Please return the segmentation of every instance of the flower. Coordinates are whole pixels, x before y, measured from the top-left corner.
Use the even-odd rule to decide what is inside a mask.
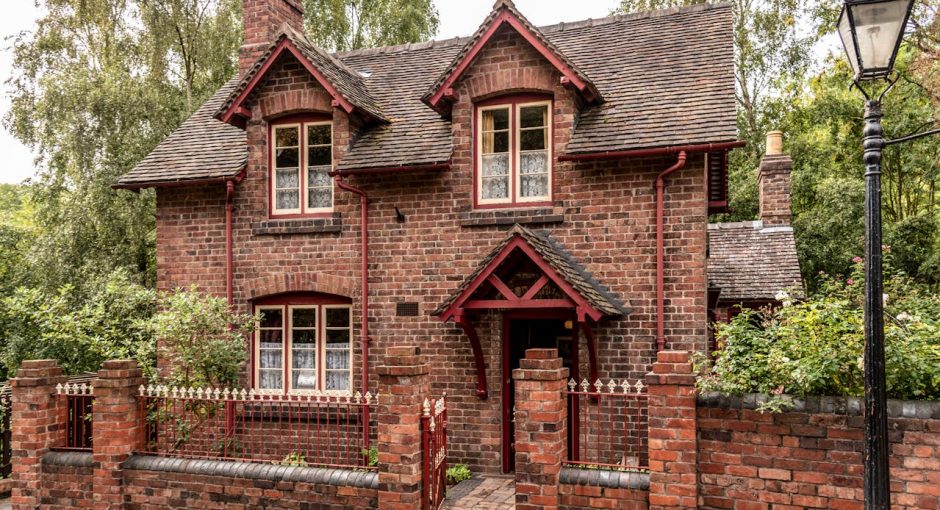
[[[913,319],[911,315],[906,312],[901,312],[896,318],[900,321],[909,321]]]
[[[855,283],[853,279],[850,278],[846,281],[847,285],[853,285]]]
[[[862,257],[858,256],[856,256],[852,258],[852,262],[855,264],[861,263],[863,261]]]

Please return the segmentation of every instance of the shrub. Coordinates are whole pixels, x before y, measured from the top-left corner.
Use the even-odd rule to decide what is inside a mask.
[[[720,348],[713,359],[697,358],[700,388],[735,394],[750,393],[807,395],[858,396],[863,394],[863,283],[862,261],[856,257],[852,274],[847,277],[820,275],[819,290],[807,299],[797,302],[782,294],[783,306],[776,309],[744,310],[728,324],[718,324],[716,332]],[[885,288],[886,309],[885,322],[887,390],[890,398],[905,399],[940,399],[940,298],[914,285],[906,275],[889,269],[886,273]]]
[[[463,481],[471,478],[472,474],[469,468],[466,464],[456,464],[446,470],[447,485],[455,485]]]

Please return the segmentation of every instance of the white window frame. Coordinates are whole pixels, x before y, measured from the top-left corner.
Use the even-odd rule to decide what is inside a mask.
[[[254,307],[255,313],[263,313],[267,310],[279,310],[282,314],[282,354],[281,358],[282,388],[261,390],[260,366],[261,340],[260,320],[253,336],[253,389],[270,394],[308,394],[315,393],[344,396],[353,394],[354,351],[353,347],[354,333],[352,311],[352,304],[279,304],[277,305],[259,305]],[[314,370],[316,375],[316,389],[293,389],[293,313],[294,309],[315,309],[317,315]],[[345,309],[349,315],[349,349],[348,390],[326,390],[326,354],[327,348],[326,335],[327,327],[326,317],[328,309]],[[344,328],[330,327],[335,330]],[[329,369],[335,372],[339,369]]]
[[[353,368],[354,362],[353,339],[353,324],[352,309],[350,305],[321,305],[323,310],[322,314],[323,334],[322,338],[323,352],[323,369],[321,373],[323,393],[344,395],[352,392],[353,386]],[[337,371],[339,369],[329,369],[326,367],[327,335],[327,329],[340,330],[344,328],[332,327],[328,328],[327,323],[327,309],[343,309],[347,310],[349,315],[348,334],[349,341],[348,346],[349,361],[348,390],[330,390],[326,389],[326,375],[328,370]]]
[[[476,154],[474,170],[476,205],[489,206],[494,205],[519,206],[531,203],[541,203],[553,201],[553,99],[542,100],[516,103],[512,101],[504,103],[477,107],[474,131]],[[509,153],[510,157],[509,180],[510,189],[507,198],[483,199],[483,113],[491,110],[509,110]],[[523,197],[521,186],[522,179],[521,166],[521,109],[534,106],[545,106],[547,110],[546,141],[548,182],[547,187],[547,195],[535,197]]]
[[[476,191],[477,203],[481,205],[504,204],[513,204],[513,183],[514,147],[515,135],[513,127],[514,117],[513,104],[501,104],[477,108],[476,134],[475,135],[477,148],[476,172]],[[509,149],[508,156],[509,162],[507,186],[509,187],[506,198],[499,198],[483,199],[483,183],[484,179],[483,164],[484,155],[483,150],[483,116],[486,111],[503,110],[507,111],[509,127],[508,132],[508,143]]]
[[[304,175],[304,160],[303,156],[304,146],[302,137],[305,135],[301,123],[292,123],[290,124],[280,124],[272,126],[270,144],[270,172],[269,172],[271,195],[270,199],[272,206],[271,208],[272,214],[279,215],[302,214],[304,201],[304,185],[303,181]],[[277,141],[277,135],[279,130],[284,130],[286,129],[296,129],[298,134],[298,144],[297,148],[298,154],[297,170],[298,182],[298,208],[284,209],[278,208],[277,195],[277,151],[279,147]]]
[[[330,125],[330,153],[331,157],[330,166],[331,172],[335,167],[335,152],[333,147],[334,133],[332,120],[318,121],[273,124],[271,127],[269,145],[269,168],[271,215],[276,216],[301,215],[310,215],[333,212],[335,204],[335,184],[331,186],[331,206],[314,208],[309,207],[309,172],[307,126]],[[277,199],[277,168],[276,164],[277,148],[277,133],[279,129],[298,129],[298,152],[299,208],[286,209],[278,208]]]
[[[335,204],[335,184],[331,184],[330,188],[331,192],[330,207],[311,208],[309,202],[309,175],[310,165],[307,157],[309,152],[308,141],[308,127],[328,125],[330,128],[330,170],[332,171],[335,165],[335,160],[333,146],[333,139],[334,133],[332,121],[322,121],[320,122],[307,122],[302,124],[302,130],[303,138],[302,142],[303,154],[303,185],[302,189],[304,194],[302,201],[304,210],[304,214],[311,214],[332,212]]]
[[[514,162],[513,174],[515,181],[514,191],[516,203],[546,202],[552,200],[553,172],[552,158],[553,153],[552,138],[552,100],[540,101],[516,104],[514,110],[516,122],[512,130],[518,145],[513,152]],[[547,152],[547,195],[534,197],[522,197],[522,188],[521,155],[522,130],[521,121],[521,109],[535,106],[546,106],[546,124],[544,128],[546,133],[545,148]]]

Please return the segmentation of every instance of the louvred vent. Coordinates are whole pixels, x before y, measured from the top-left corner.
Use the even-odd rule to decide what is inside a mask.
[[[728,152],[726,151],[708,153],[708,214],[715,214],[724,213],[728,212]]]
[[[417,302],[400,302],[396,304],[396,316],[403,317],[414,317],[419,315],[418,303]]]

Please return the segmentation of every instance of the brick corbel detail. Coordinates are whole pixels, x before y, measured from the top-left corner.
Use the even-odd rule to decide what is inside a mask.
[[[379,480],[378,505],[379,510],[417,510],[421,508],[422,477],[422,441],[420,420],[423,400],[430,394],[430,367],[426,358],[417,347],[389,347],[383,365],[376,368],[379,377],[378,454]]]
[[[11,384],[12,396],[11,437],[12,463],[12,509],[19,510],[39,508],[41,501],[41,459],[51,448],[64,445],[67,408],[64,401],[56,395],[56,385],[67,382],[55,360],[33,360],[23,362]]]
[[[256,299],[261,297],[290,292],[315,292],[347,297],[355,297],[358,286],[358,279],[330,274],[313,272],[298,272],[285,274],[269,275],[247,280],[242,283],[250,299]]]
[[[513,371],[515,398],[515,476],[516,510],[557,509],[559,504],[558,485],[562,464],[567,456],[567,406],[564,393],[569,373],[556,349],[529,349],[520,363],[520,368]]]
[[[663,351],[658,354],[651,373],[646,376],[649,395],[648,411],[649,415],[649,465],[650,471],[649,510],[669,510],[697,508],[698,489],[695,378],[690,361],[690,354],[685,351]]]
[[[141,371],[134,360],[111,360],[103,364],[94,383],[95,399],[93,409],[93,458],[96,463],[93,473],[94,495],[93,507],[97,510],[123,509],[122,476],[121,465],[137,448],[142,435],[140,413],[136,398],[139,391],[139,386],[145,382]]]

